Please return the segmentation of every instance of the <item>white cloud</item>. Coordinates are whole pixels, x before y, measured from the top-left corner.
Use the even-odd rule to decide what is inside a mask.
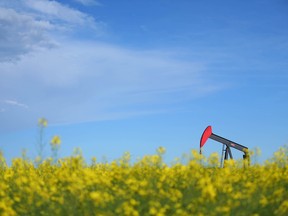
[[[39,21],[28,15],[19,13],[12,9],[0,8],[0,61],[6,61],[13,60],[26,53],[33,50],[37,47],[50,47],[54,45],[52,39],[49,39],[45,33],[54,27],[47,21]]]
[[[22,56],[30,52],[40,48],[45,48],[45,49],[54,47],[58,45],[55,35],[65,35],[65,37],[69,37],[69,33],[81,29],[82,31],[91,30],[95,35],[99,35],[102,33],[104,24],[100,22],[97,22],[90,16],[77,10],[64,5],[56,1],[40,0],[22,0],[17,3],[9,0],[3,0],[0,4],[0,62],[7,61],[13,61],[17,60]]]

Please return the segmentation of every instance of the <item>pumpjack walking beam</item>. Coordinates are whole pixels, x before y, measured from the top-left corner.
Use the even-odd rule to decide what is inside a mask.
[[[248,148],[247,147],[232,141],[222,137],[213,133],[212,132],[212,127],[210,126],[208,126],[204,131],[201,137],[200,144],[200,155],[202,152],[202,148],[205,144],[208,139],[209,138],[216,141],[221,143],[226,146],[224,159],[226,160],[228,159],[228,155],[232,160],[233,158],[232,153],[230,148],[234,148],[244,153],[243,158],[244,159],[248,159],[248,163],[249,165],[249,161]]]

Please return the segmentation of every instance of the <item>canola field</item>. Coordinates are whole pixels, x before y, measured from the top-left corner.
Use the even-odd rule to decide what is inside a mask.
[[[6,216],[21,215],[78,215],[98,215],[125,215],[138,216],[153,215],[157,216],[172,215],[186,216],[197,215],[283,215],[288,215],[288,163],[287,148],[282,147],[272,159],[260,165],[247,166],[241,161],[227,161],[224,168],[219,168],[219,155],[213,154],[208,158],[204,158],[195,151],[192,151],[189,159],[186,164],[176,162],[172,165],[165,164],[162,159],[165,149],[160,147],[154,155],[146,156],[136,162],[131,163],[129,153],[124,154],[121,159],[109,163],[99,162],[94,158],[91,163],[85,163],[83,158],[80,154],[60,159],[56,162],[51,159],[47,159],[38,164],[25,158],[15,158],[10,166],[6,166],[5,157],[0,156],[0,215]]]

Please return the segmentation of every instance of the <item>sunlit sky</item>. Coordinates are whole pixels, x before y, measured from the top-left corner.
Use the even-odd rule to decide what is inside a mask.
[[[61,0],[0,0],[0,148],[8,160],[21,156],[21,150],[26,149],[29,157],[35,158],[38,132],[37,123],[39,118],[44,117],[48,120],[48,126],[45,130],[45,156],[50,156],[49,142],[53,135],[60,135],[62,143],[59,155],[63,157],[70,155],[75,147],[80,147],[87,162],[94,156],[101,160],[111,160],[121,157],[126,150],[131,153],[133,160],[148,154],[153,154],[160,145],[166,148],[165,160],[170,161],[184,153],[189,154],[192,149],[198,149],[201,134],[208,125],[212,125],[214,133],[239,143],[251,149],[258,147],[263,151],[259,161],[264,161],[288,141],[287,125],[288,115],[288,2],[284,0],[244,0],[240,1],[222,0],[193,1],[189,0]],[[204,147],[204,151],[208,156],[212,151],[221,154],[222,145],[210,139]],[[232,150],[236,158],[241,158],[242,153]]]

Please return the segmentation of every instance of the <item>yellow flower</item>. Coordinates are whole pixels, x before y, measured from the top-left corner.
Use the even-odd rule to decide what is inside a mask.
[[[101,193],[97,191],[92,192],[90,193],[90,197],[93,201],[98,202],[100,202],[102,198],[101,195]]]
[[[47,127],[48,123],[47,119],[43,118],[40,118],[38,121],[38,125],[43,127]]]
[[[274,212],[276,216],[277,215],[287,215],[288,211],[288,200],[284,200],[281,204],[279,208]]]
[[[60,146],[61,142],[61,140],[59,136],[57,135],[53,136],[53,137],[50,143],[51,143],[51,145],[55,147]]]
[[[161,146],[157,149],[157,153],[161,155],[165,153],[166,151],[167,150],[163,147]]]
[[[155,207],[151,207],[149,210],[149,214],[152,215],[156,215],[157,213],[157,209]]]
[[[259,202],[261,206],[265,207],[268,203],[268,201],[266,197],[262,195],[262,196]]]

